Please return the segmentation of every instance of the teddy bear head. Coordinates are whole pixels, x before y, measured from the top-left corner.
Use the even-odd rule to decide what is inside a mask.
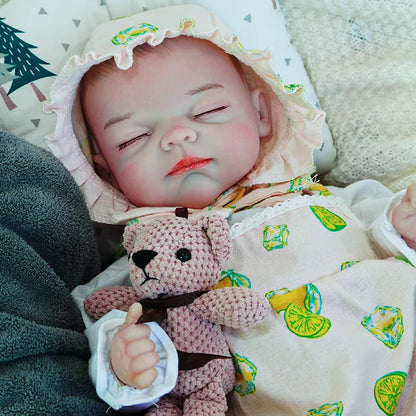
[[[225,219],[215,214],[204,214],[193,218],[175,216],[156,219],[148,223],[138,223],[127,226],[124,233],[124,246],[128,253],[130,269],[130,278],[133,286],[140,298],[155,299],[161,297],[178,295],[196,291],[214,289],[219,279],[221,270],[231,253],[231,241],[228,223]]]

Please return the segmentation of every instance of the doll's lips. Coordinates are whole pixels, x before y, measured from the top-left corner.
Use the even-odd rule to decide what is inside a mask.
[[[172,169],[168,174],[170,176],[178,176],[192,170],[200,169],[207,165],[211,162],[212,158],[202,158],[192,156],[184,158],[177,163],[175,165]]]

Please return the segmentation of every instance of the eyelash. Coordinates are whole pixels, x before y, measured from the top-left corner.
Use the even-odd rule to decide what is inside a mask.
[[[118,145],[118,150],[121,151],[128,147],[137,141],[150,136],[150,133],[146,133],[141,135],[140,135]],[[196,119],[201,118],[207,115],[222,111],[228,108],[230,106],[228,105],[224,105],[201,113],[199,114],[194,115],[193,118]]]
[[[217,112],[222,111],[228,108],[229,106],[230,105],[226,105],[207,111],[203,112],[199,114],[194,115],[193,117],[196,119],[200,118],[206,115],[212,114]]]
[[[150,133],[147,133],[140,135],[118,145],[118,150],[120,151],[126,148],[131,145],[137,141],[150,136]]]

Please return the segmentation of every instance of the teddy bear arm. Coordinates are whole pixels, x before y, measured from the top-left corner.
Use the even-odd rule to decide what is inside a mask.
[[[94,291],[84,300],[84,307],[89,316],[95,319],[99,319],[113,309],[118,309],[127,312],[130,306],[135,302],[140,300],[136,292],[132,287],[124,286],[117,286],[115,287],[107,287]]]
[[[269,303],[265,297],[250,289],[233,287],[229,288],[224,288],[213,290],[203,295],[194,301],[190,306],[193,312],[199,317],[218,324],[236,328],[246,328],[254,326],[266,317],[270,311],[270,307]]]

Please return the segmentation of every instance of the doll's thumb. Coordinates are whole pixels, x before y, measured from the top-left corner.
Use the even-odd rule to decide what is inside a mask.
[[[142,309],[142,305],[140,303],[136,302],[135,303],[131,305],[128,311],[125,322],[127,324],[136,324],[138,320],[141,316],[143,311]]]

